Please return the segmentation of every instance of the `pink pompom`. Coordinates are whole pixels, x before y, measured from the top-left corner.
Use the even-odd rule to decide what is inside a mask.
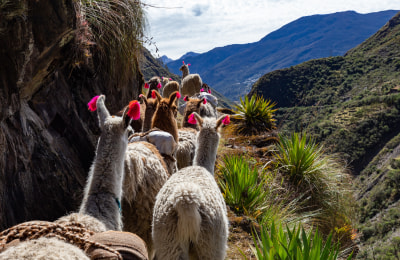
[[[144,97],[144,95],[142,94],[140,94],[139,97],[140,98]]]
[[[222,121],[222,122],[224,125],[228,125],[230,122],[230,118],[228,114]]]
[[[177,99],[181,98],[181,95],[178,91],[176,95]]]
[[[165,77],[161,77],[162,81],[164,78]]]
[[[186,64],[184,63],[186,62],[182,61],[183,64]]]
[[[87,105],[88,105],[88,110],[93,111],[91,112],[96,111],[97,107],[97,101],[99,97],[100,96],[96,96],[94,97],[89,101]]]
[[[158,83],[157,88],[160,88],[158,89],[162,88],[162,87],[161,83]]]
[[[211,94],[211,89],[210,90],[209,88],[208,93]]]
[[[187,95],[182,99],[186,102],[187,102],[189,97]]]
[[[134,100],[129,103],[129,109],[127,113],[127,114],[130,118],[134,120],[138,120],[140,117],[140,105],[138,101],[136,100]]]
[[[155,90],[152,90],[151,96],[154,100],[156,97]]]
[[[204,97],[203,102],[203,104],[207,104],[207,101]]]
[[[195,114],[191,114],[188,119],[188,123],[193,124],[197,124],[197,121],[194,115]]]
[[[172,81],[172,78],[169,78],[170,81]]]
[[[145,83],[144,88],[147,88],[145,89],[149,88],[149,84],[147,83]]]
[[[205,92],[204,88],[201,88],[200,92]]]
[[[192,65],[190,64],[190,63],[186,65],[188,66]]]

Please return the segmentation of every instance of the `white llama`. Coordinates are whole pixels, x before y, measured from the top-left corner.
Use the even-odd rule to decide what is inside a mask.
[[[205,259],[212,260],[224,259],[226,252],[228,233],[228,221],[225,201],[213,176],[217,149],[220,137],[218,131],[223,122],[228,123],[224,116],[217,120],[212,118],[201,118],[197,113],[193,113],[200,126],[200,130],[198,134],[197,145],[194,166],[183,168],[170,177],[158,194],[154,208],[152,236],[154,243],[154,259],[160,260],[177,259]]]

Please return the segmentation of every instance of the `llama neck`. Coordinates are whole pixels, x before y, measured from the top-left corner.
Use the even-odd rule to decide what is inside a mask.
[[[182,71],[182,79],[184,79],[188,74],[189,76],[189,69],[185,67]]]
[[[99,140],[94,161],[89,173],[88,181],[86,185],[84,198],[81,205],[80,212],[95,217],[104,223],[108,229],[117,230],[121,230],[122,222],[120,214],[120,203],[122,195],[122,187],[124,172],[124,161],[127,145],[127,141],[120,136],[116,136],[116,138],[104,138],[101,136]]]
[[[214,173],[214,167],[216,159],[217,150],[218,148],[219,138],[211,138],[207,136],[204,135],[200,132],[198,136],[197,146],[194,159],[194,165],[197,166],[201,166],[205,168],[213,175]]]

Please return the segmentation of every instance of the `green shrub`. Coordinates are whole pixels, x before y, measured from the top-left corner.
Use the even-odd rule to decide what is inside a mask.
[[[237,121],[237,131],[239,134],[248,135],[259,134],[276,128],[274,114],[277,109],[273,109],[276,104],[277,103],[273,103],[269,100],[265,100],[261,97],[252,96],[250,100],[246,95],[245,100],[240,99],[241,103],[235,106],[236,110],[235,112],[236,114],[231,117]]]
[[[258,260],[286,260],[293,259],[300,260],[304,259],[311,260],[318,260],[322,259],[327,260],[333,260],[338,258],[339,252],[339,245],[333,242],[331,233],[328,237],[325,243],[322,237],[317,230],[314,234],[311,232],[306,232],[301,226],[290,228],[286,227],[286,231],[281,224],[277,225],[273,222],[269,230],[264,226],[261,227],[260,236],[253,234],[253,237],[255,248],[252,248],[255,255]],[[351,259],[353,254],[350,254],[347,259]]]
[[[224,156],[222,165],[220,163],[218,167],[222,178],[219,181],[220,186],[226,202],[235,212],[240,213],[253,214],[262,210],[265,206],[266,198],[268,194],[265,188],[266,175],[262,174],[260,176],[256,167],[252,168],[249,163],[241,156],[233,155],[235,156]]]

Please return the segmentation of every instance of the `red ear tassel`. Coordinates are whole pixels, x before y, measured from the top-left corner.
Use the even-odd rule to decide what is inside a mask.
[[[161,83],[158,83],[157,88],[160,88],[158,89],[162,88],[162,87]]]
[[[195,114],[191,114],[188,119],[188,123],[193,124],[197,124],[197,121],[194,115]]]
[[[127,113],[127,114],[130,118],[134,120],[138,120],[140,117],[140,105],[138,101],[136,100],[134,100],[129,103],[129,109]]]
[[[183,64],[185,64],[184,60],[183,62],[182,60]]]
[[[203,102],[203,104],[207,104],[207,101],[204,97]]]
[[[140,93],[139,98],[141,98],[145,95],[141,94]]]
[[[189,66],[192,64],[189,64],[191,63],[187,64]]]
[[[208,93],[211,94],[211,89],[210,90],[209,88]]]
[[[222,121],[222,122],[224,125],[228,125],[230,122],[230,118],[228,114]]]
[[[169,78],[170,81],[172,81],[172,78]]]
[[[200,92],[205,92],[204,88],[201,88]]]
[[[97,103],[96,105],[97,100],[99,97],[100,96],[96,96],[94,97],[89,101],[87,105],[88,105],[88,110],[93,111],[91,112],[96,111],[97,107]]]
[[[186,102],[188,101],[188,96],[187,95],[182,99]]]
[[[181,98],[181,95],[178,91],[176,95],[177,99]]]
[[[156,97],[155,90],[152,90],[151,96],[154,100]]]
[[[147,88],[145,89],[149,88],[149,84],[147,83],[145,83],[144,88]]]

